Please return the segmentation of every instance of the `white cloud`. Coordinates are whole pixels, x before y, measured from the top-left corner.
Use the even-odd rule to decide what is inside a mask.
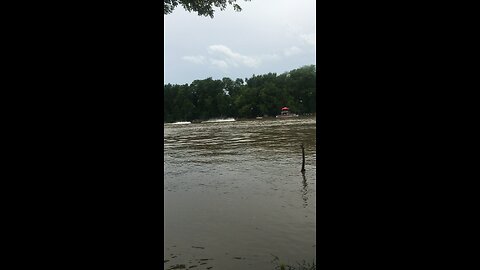
[[[283,34],[287,37],[291,38],[295,38],[297,37],[299,32],[303,32],[304,30],[300,27],[297,25],[293,25],[290,23],[286,23],[286,25],[283,30],[284,32]]]
[[[182,59],[196,64],[201,64],[205,63],[205,57],[200,55],[198,56],[183,56]]]
[[[228,64],[225,61],[221,60],[214,59],[210,59],[210,62],[211,64],[216,66],[222,69],[224,69],[228,68]]]
[[[310,34],[304,34],[300,35],[301,39],[307,43],[308,44],[314,46],[316,45],[316,33],[312,33]]]
[[[243,55],[232,50],[224,45],[212,45],[207,47],[208,52],[210,53],[211,57],[201,55],[193,56],[186,56],[180,57],[184,60],[196,64],[206,64],[208,63],[215,67],[220,69],[225,72],[230,68],[235,67],[242,68],[240,67],[254,68],[258,67],[262,62],[276,61],[280,60],[282,57],[275,53],[258,55],[259,56],[251,56]],[[292,46],[291,53],[295,53],[298,48]]]
[[[266,55],[262,55],[260,58],[262,61],[263,63],[264,60],[269,61],[273,61],[281,59],[279,58],[281,57],[277,54],[264,54]]]
[[[284,55],[286,56],[290,56],[302,53],[302,50],[299,48],[295,46],[293,46],[284,50]]]
[[[260,65],[261,61],[262,60],[258,59],[235,52],[234,53],[231,49],[224,45],[212,45],[208,47],[209,52],[212,54],[222,55],[224,57],[224,62],[227,62],[234,66],[243,65],[249,67],[256,67]]]

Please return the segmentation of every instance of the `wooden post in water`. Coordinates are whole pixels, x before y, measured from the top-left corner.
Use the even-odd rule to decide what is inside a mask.
[[[305,171],[305,155],[304,146],[302,142],[301,146],[302,152],[302,165],[301,172],[304,173]]]

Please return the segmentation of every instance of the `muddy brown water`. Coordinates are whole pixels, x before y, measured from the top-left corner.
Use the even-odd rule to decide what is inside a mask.
[[[279,119],[181,125],[164,124],[164,269],[273,269],[275,256],[285,263],[292,264],[304,260],[315,261],[316,240],[316,118],[277,120]],[[305,145],[305,176],[300,172],[302,160],[300,143]]]

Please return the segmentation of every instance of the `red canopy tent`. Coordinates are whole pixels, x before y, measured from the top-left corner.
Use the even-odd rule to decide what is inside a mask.
[[[283,110],[281,111],[288,110],[290,109],[288,107],[284,107],[280,109]]]

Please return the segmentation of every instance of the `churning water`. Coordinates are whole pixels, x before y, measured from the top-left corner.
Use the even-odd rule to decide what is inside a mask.
[[[283,263],[294,264],[303,260],[311,262],[315,260],[316,183],[316,118],[300,118],[285,120],[280,119],[180,125],[164,124],[164,196],[165,200],[164,219],[164,269],[173,269],[184,265],[186,269],[273,269],[272,260],[277,256]],[[302,161],[301,143],[305,145],[305,176],[300,172]]]

